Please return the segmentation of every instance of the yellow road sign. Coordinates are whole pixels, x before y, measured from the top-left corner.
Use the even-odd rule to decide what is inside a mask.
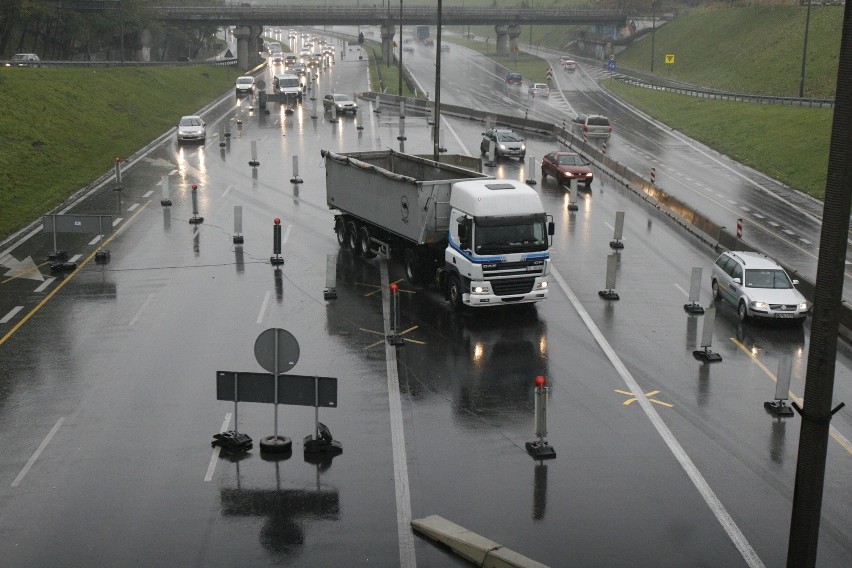
[[[673,54],[666,54],[665,57],[665,63],[668,64],[673,64],[675,61],[675,55]]]

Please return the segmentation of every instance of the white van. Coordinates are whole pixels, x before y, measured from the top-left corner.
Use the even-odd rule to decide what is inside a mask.
[[[300,79],[297,75],[289,74],[275,74],[273,80],[273,92],[282,95],[282,102],[298,102],[300,105],[302,101],[302,87]]]

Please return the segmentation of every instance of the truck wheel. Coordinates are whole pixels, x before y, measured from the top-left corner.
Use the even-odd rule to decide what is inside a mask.
[[[361,252],[358,241],[358,226],[354,221],[350,221],[347,225],[347,247],[352,253],[359,256]]]
[[[369,228],[365,225],[360,228],[358,238],[360,253],[366,258],[373,258],[377,255],[371,248],[371,238]]]
[[[447,295],[449,301],[454,310],[461,311],[464,306],[463,299],[463,291],[459,277],[454,275],[450,279],[448,286]]]
[[[342,218],[338,218],[335,223],[335,231],[338,243],[341,248],[346,248],[347,244],[346,229],[346,221]]]
[[[417,254],[412,248],[406,248],[403,254],[403,259],[405,276],[408,281],[413,284],[420,284],[422,280],[422,272]]]

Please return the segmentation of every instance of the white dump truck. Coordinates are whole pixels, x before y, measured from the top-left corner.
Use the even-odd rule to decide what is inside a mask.
[[[548,298],[549,248],[554,230],[552,218],[545,213],[539,196],[531,187],[514,180],[499,180],[472,170],[390,150],[341,154],[323,150],[326,173],[327,205],[336,211],[334,229],[341,247],[369,258],[379,253],[402,260],[406,277],[411,283],[434,284],[458,310],[464,306],[479,307],[537,302]]]

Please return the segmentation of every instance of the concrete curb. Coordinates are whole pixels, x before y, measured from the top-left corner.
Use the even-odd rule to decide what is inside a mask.
[[[417,532],[448,547],[461,557],[483,568],[547,568],[545,565],[526,557],[482,536],[443,518],[437,514],[411,521],[412,528]]]

